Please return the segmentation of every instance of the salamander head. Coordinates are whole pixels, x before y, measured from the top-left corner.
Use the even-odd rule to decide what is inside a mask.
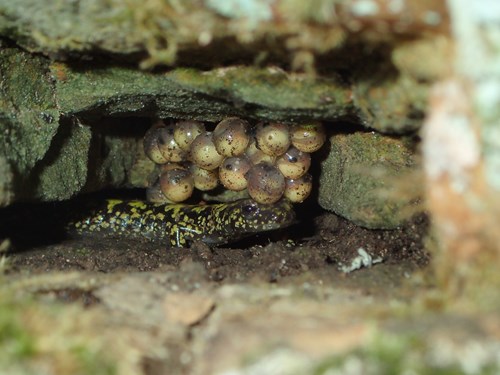
[[[228,205],[228,209],[227,216],[230,228],[234,232],[235,236],[253,233],[273,230],[287,227],[294,223],[295,217],[295,213],[292,205],[288,200],[283,199],[276,203],[272,204],[260,204],[250,199],[246,199]]]

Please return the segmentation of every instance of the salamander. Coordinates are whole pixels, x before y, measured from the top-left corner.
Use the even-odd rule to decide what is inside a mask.
[[[211,245],[223,245],[240,239],[256,233],[287,227],[295,221],[295,214],[291,203],[284,199],[272,205],[260,204],[250,199],[244,199],[235,202],[205,205],[163,204],[134,200],[130,201],[118,200],[106,200],[102,207],[95,209],[88,214],[70,223],[67,228],[71,233],[81,236],[97,236],[147,239],[153,241],[163,241],[169,246],[184,247],[195,241],[201,241]]]

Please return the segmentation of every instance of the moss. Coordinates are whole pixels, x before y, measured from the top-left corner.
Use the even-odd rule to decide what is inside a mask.
[[[0,154],[0,207],[5,206],[11,202],[13,198],[13,190],[12,188],[13,176],[11,168],[7,161],[7,159]]]
[[[54,88],[47,74],[48,64],[46,60],[15,49],[5,48],[0,50],[0,73],[2,80],[0,87],[0,120],[3,130],[0,136],[0,151],[10,163],[15,166],[15,172],[24,173],[30,169],[40,160],[44,157],[58,128],[59,113],[54,96]]]
[[[402,224],[408,213],[412,213],[411,207],[417,202],[420,191],[418,189],[419,184],[414,177],[418,176],[409,140],[399,139],[372,133],[357,132],[352,134],[339,134],[330,138],[331,152],[322,164],[322,173],[320,179],[319,202],[322,207],[336,213],[361,226],[376,229],[392,229]]]
[[[239,104],[247,106],[255,105],[261,107],[253,115],[265,118],[274,118],[291,119],[297,115],[303,118],[307,117],[311,118],[336,119],[346,115],[353,110],[349,91],[341,85],[331,80],[312,79],[302,75],[293,75],[278,69],[266,69],[240,66],[238,67],[202,72],[191,69],[178,69],[171,73],[171,78],[180,85],[191,90],[233,102],[237,108]],[[275,114],[271,114],[274,110]]]
[[[208,121],[214,121],[230,115],[274,120],[296,119],[336,119],[352,112],[351,103],[348,90],[340,85],[330,81],[308,79],[302,76],[288,74],[280,70],[263,69],[250,67],[240,67],[203,72],[198,70],[178,68],[163,74],[139,71],[122,67],[105,67],[89,70],[66,66],[59,63],[52,66],[53,74],[60,77],[56,83],[58,102],[62,111],[68,114],[84,114],[150,116],[198,119]]]
[[[381,69],[372,67],[362,71],[361,75],[356,78],[357,84],[353,86],[353,99],[364,125],[383,133],[397,133],[402,134],[415,131],[421,127],[426,109],[429,87],[427,83],[421,82],[407,74],[399,74],[389,66],[383,64]]]
[[[35,339],[32,334],[31,334],[24,329],[21,320],[17,315],[19,307],[9,298],[3,300],[0,306],[0,364],[4,364],[10,361],[14,362],[26,359],[33,356],[36,352],[35,343]],[[0,365],[3,369],[5,367]]]
[[[81,190],[85,183],[87,178],[87,166],[91,137],[91,132],[89,127],[78,125],[65,126],[64,133],[62,127],[51,147],[50,160],[45,159],[40,169],[33,177],[38,180],[36,186],[35,196],[44,200],[60,200],[69,198]]]

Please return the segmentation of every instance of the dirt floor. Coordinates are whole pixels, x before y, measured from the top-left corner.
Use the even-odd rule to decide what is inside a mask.
[[[81,239],[52,243],[11,244],[5,279],[10,288],[34,296],[40,304],[65,303],[82,307],[77,314],[78,319],[92,321],[80,329],[95,332],[102,342],[113,342],[110,356],[117,361],[117,373],[154,375],[167,374],[303,374],[314,373],[379,374],[411,368],[421,373],[433,373],[437,369],[455,369],[462,374],[470,366],[482,370],[498,359],[492,343],[499,340],[500,325],[496,319],[476,320],[462,314],[451,314],[443,310],[440,300],[431,298],[433,286],[424,277],[430,256],[425,250],[428,222],[425,215],[419,214],[399,230],[387,231],[362,229],[337,216],[317,210],[317,216],[276,233],[264,234],[227,247],[211,248],[201,243],[194,243],[190,249],[176,248],[167,249],[161,245],[137,241]],[[469,340],[481,349],[480,363],[466,356]]]

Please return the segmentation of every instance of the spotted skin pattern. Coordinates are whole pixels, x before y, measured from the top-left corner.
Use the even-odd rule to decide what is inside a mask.
[[[100,235],[107,237],[136,238],[143,238],[153,241],[164,241],[168,246],[184,247],[193,241],[201,241],[211,245],[220,245],[229,243],[256,233],[287,227],[295,221],[295,214],[290,202],[283,200],[272,205],[260,204],[250,199],[245,199],[236,202],[207,205],[163,204],[140,201],[107,200],[104,206],[93,211],[89,215],[71,223],[68,229],[73,233],[81,236]]]

